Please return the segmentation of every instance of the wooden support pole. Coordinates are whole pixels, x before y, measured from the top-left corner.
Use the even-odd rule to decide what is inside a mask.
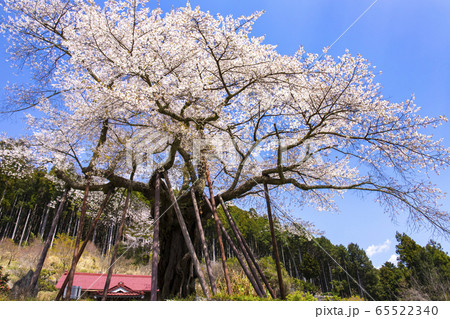
[[[99,210],[94,220],[91,225],[86,238],[90,238],[91,237],[98,222],[99,221],[102,214],[105,209],[108,202],[114,190],[110,189],[107,194],[103,201]],[[61,288],[56,297],[55,300],[60,300],[68,283],[69,279],[69,276],[66,276],[65,280],[62,285]],[[87,239],[82,245],[79,251],[76,260],[77,264],[82,255],[87,245],[88,241]],[[72,270],[71,268],[69,272]]]
[[[160,184],[161,182],[159,173],[157,173],[155,183],[155,190],[154,213],[154,225],[153,234],[152,257],[152,267],[151,290],[151,301],[157,301],[158,279],[158,267],[160,247],[159,242],[159,228],[160,220],[159,222],[160,214]]]
[[[166,171],[164,171],[164,178],[166,182],[170,197],[173,204],[176,215],[188,250],[198,277],[203,291],[208,300],[212,298],[208,288],[202,272],[201,270],[200,263],[198,259],[187,228],[183,217],[177,201],[172,189],[170,181],[168,175]]]
[[[237,232],[239,233],[242,239],[244,245],[254,265],[262,279],[272,298],[276,299],[276,296],[266,277],[263,272],[256,260],[254,256],[252,251],[246,242],[243,236],[240,232],[238,228],[236,227]],[[231,220],[234,222],[230,215]]]
[[[127,213],[131,194],[131,189],[129,189],[128,188],[126,197],[119,227],[115,241],[114,250],[111,258],[110,265],[105,283],[102,299],[100,300],[105,301],[106,301],[109,287],[113,272],[115,262],[116,262],[119,247]]]
[[[231,249],[235,255],[243,270],[245,274],[249,280],[258,296],[261,297],[266,297],[266,296],[260,289],[254,278],[246,265],[241,253],[237,248],[222,223],[219,221],[220,226],[223,234]]]
[[[197,203],[195,192],[193,188],[190,189],[196,219],[198,232],[199,232],[203,251],[203,254],[205,258],[206,267],[210,282],[212,293],[215,296],[217,292],[216,289],[214,277],[212,273],[212,269],[208,251],[204,232],[201,221],[199,210]]]
[[[265,290],[261,282],[258,277],[258,275],[250,258],[247,251],[244,246],[242,239],[242,238],[236,229],[237,227],[235,223],[234,225],[234,220],[232,223],[230,218],[231,216],[221,196],[219,196],[219,200],[223,208],[225,214],[227,218],[237,241],[246,261],[255,280],[260,290],[263,294],[265,298],[266,296]]]
[[[219,218],[217,213],[215,200],[209,171],[206,160],[204,163],[205,172],[207,179],[208,186],[210,194],[211,205],[215,223],[219,246],[221,254],[222,263],[228,294],[232,294],[231,284],[228,272],[228,268],[227,268],[225,251],[222,239],[220,226],[219,223]]]
[[[271,234],[272,239],[272,243],[274,251],[278,279],[279,283],[281,299],[286,300],[284,285],[282,276],[281,267],[278,250],[273,221],[271,209],[271,205],[270,200],[268,187],[266,183],[264,185],[264,190],[267,207],[269,223]]]
[[[244,271],[244,272],[254,288],[259,297],[266,297],[266,296],[264,289],[264,287],[261,291],[260,287],[254,279],[255,274],[250,272],[243,261],[241,253],[239,252],[225,228],[219,218],[219,225],[224,236],[239,262]],[[210,202],[206,196],[205,195],[205,200],[210,210],[212,210],[212,206]],[[247,263],[250,265],[249,261],[247,259]]]
[[[219,199],[230,225],[241,248],[253,274],[257,281],[258,285],[265,295],[265,290],[256,273],[257,272],[262,279],[272,298],[276,298],[275,294],[274,292],[258,264],[243,236],[236,224],[224,202],[221,196],[219,194]],[[251,266],[253,264],[254,268]]]
[[[52,236],[55,231],[64,207],[66,201],[68,196],[69,191],[69,187],[66,187],[51,225],[50,231],[47,237],[38,262],[35,270],[31,279],[28,291],[33,296],[37,294],[36,288],[39,276],[41,272],[49,249],[52,241]]]
[[[89,176],[87,179],[84,196],[81,210],[79,223],[76,237],[74,250],[73,253],[71,269],[68,274],[67,293],[64,299],[69,300],[70,298],[74,275],[78,261],[76,259],[79,249],[84,223],[84,219],[86,214],[87,206],[87,201],[89,193],[90,181]]]

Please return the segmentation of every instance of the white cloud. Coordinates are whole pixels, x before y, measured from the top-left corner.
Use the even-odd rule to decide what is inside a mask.
[[[369,246],[366,250],[366,253],[368,257],[372,257],[373,255],[381,253],[386,251],[389,250],[391,242],[388,238],[383,244],[379,245],[373,245]]]
[[[394,264],[398,263],[397,262],[398,255],[397,254],[393,254],[388,260],[388,262],[390,262]]]

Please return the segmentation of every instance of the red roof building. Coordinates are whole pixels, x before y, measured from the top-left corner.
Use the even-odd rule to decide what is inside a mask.
[[[135,275],[113,274],[111,280],[108,291],[107,300],[119,300],[142,299],[149,300],[151,289],[151,276],[139,275]],[[75,273],[74,278],[71,299],[76,299],[90,297],[90,298],[99,299],[102,297],[107,275],[106,274],[90,273]],[[67,272],[65,272],[56,285],[57,290],[61,288],[67,276]]]

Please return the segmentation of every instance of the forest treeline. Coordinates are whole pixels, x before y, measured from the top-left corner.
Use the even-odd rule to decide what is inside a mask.
[[[315,294],[327,295],[342,298],[348,298],[356,295],[368,300],[450,300],[450,258],[438,242],[430,241],[425,247],[419,246],[409,235],[396,233],[396,241],[397,264],[386,262],[378,269],[374,267],[365,250],[354,243],[350,243],[347,247],[343,245],[334,245],[330,240],[323,236],[312,239],[297,233],[292,225],[276,223],[276,238],[277,236],[281,260],[288,276],[288,282],[292,287],[299,286],[305,291]],[[229,210],[236,221],[244,236],[256,254],[258,259],[273,255],[268,221],[266,216],[261,216],[254,210],[246,211],[232,205]],[[212,223],[206,228],[210,238],[215,238]],[[214,249],[215,245],[211,239],[210,249]]]
[[[347,246],[333,244],[326,237],[310,238],[298,232],[294,225],[283,223],[276,220],[275,229],[287,292],[301,291],[336,299],[358,296],[367,300],[450,300],[450,258],[437,242],[431,241],[424,247],[420,246],[411,238],[405,234],[396,233],[397,242],[396,252],[399,256],[397,264],[387,262],[379,269],[375,268],[363,249],[353,242]],[[67,201],[55,232],[50,234],[50,225],[63,190],[44,168],[36,168],[25,162],[17,161],[7,166],[0,164],[0,242],[12,241],[19,246],[26,246],[33,240],[45,239],[49,236],[61,238],[58,234],[64,234],[69,238],[75,236],[78,226],[81,197],[73,193]],[[237,225],[256,257],[264,267],[267,276],[275,287],[277,283],[275,267],[272,258],[273,250],[267,217],[252,209],[248,211],[229,204],[229,210]],[[127,223],[121,253],[137,265],[148,265],[151,258],[151,230],[147,227],[152,221],[147,221],[140,229],[132,219],[140,219],[142,207],[149,207],[139,195],[134,194],[134,201],[141,204],[131,209]],[[102,256],[106,256],[111,249],[117,235],[118,227],[117,215],[123,195],[118,191],[116,204],[111,203],[102,218],[90,240]],[[204,226],[210,258],[217,263],[220,255],[214,222],[212,219]],[[233,262],[234,255],[231,248],[225,243],[227,257]],[[221,208],[219,214],[227,230],[232,233]],[[28,173],[24,175],[14,173],[28,166]],[[83,231],[86,236],[89,225],[89,221]],[[2,273],[9,272],[6,266]],[[199,241],[197,250],[201,252]],[[95,202],[91,210],[95,211]]]

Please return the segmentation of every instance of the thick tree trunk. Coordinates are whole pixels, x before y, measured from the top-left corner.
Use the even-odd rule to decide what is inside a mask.
[[[167,173],[165,170],[164,174],[164,178],[166,182],[171,201],[174,207],[178,223],[179,223],[183,238],[188,249],[189,256],[193,265],[195,272],[199,279],[203,292],[208,299],[210,299],[210,293],[203,275],[200,265],[200,263],[197,257],[191,236],[188,230],[178,202],[172,190],[169,178]]]
[[[184,239],[182,233],[174,208],[166,188],[161,187],[161,196],[159,235],[160,249],[157,278],[159,291],[157,299],[164,300],[176,297],[185,298],[195,293],[195,283],[196,275],[193,267],[193,263]],[[188,192],[186,195],[178,198],[178,204],[185,222],[186,228],[193,243],[199,242],[198,233],[196,230],[196,220],[191,197]],[[212,216],[208,213],[201,216],[203,221]],[[153,194],[149,194],[148,198],[153,200]],[[196,245],[197,249],[200,246]]]
[[[181,230],[177,224],[173,223],[174,212],[169,212],[172,216],[169,218],[164,218],[160,219],[160,258],[158,264],[158,278],[160,293],[160,299],[163,300],[174,297],[187,297],[195,292],[194,278],[191,275],[192,262],[185,244]],[[192,238],[194,231],[194,225],[187,223],[187,227]],[[164,217],[169,217],[166,214]]]

